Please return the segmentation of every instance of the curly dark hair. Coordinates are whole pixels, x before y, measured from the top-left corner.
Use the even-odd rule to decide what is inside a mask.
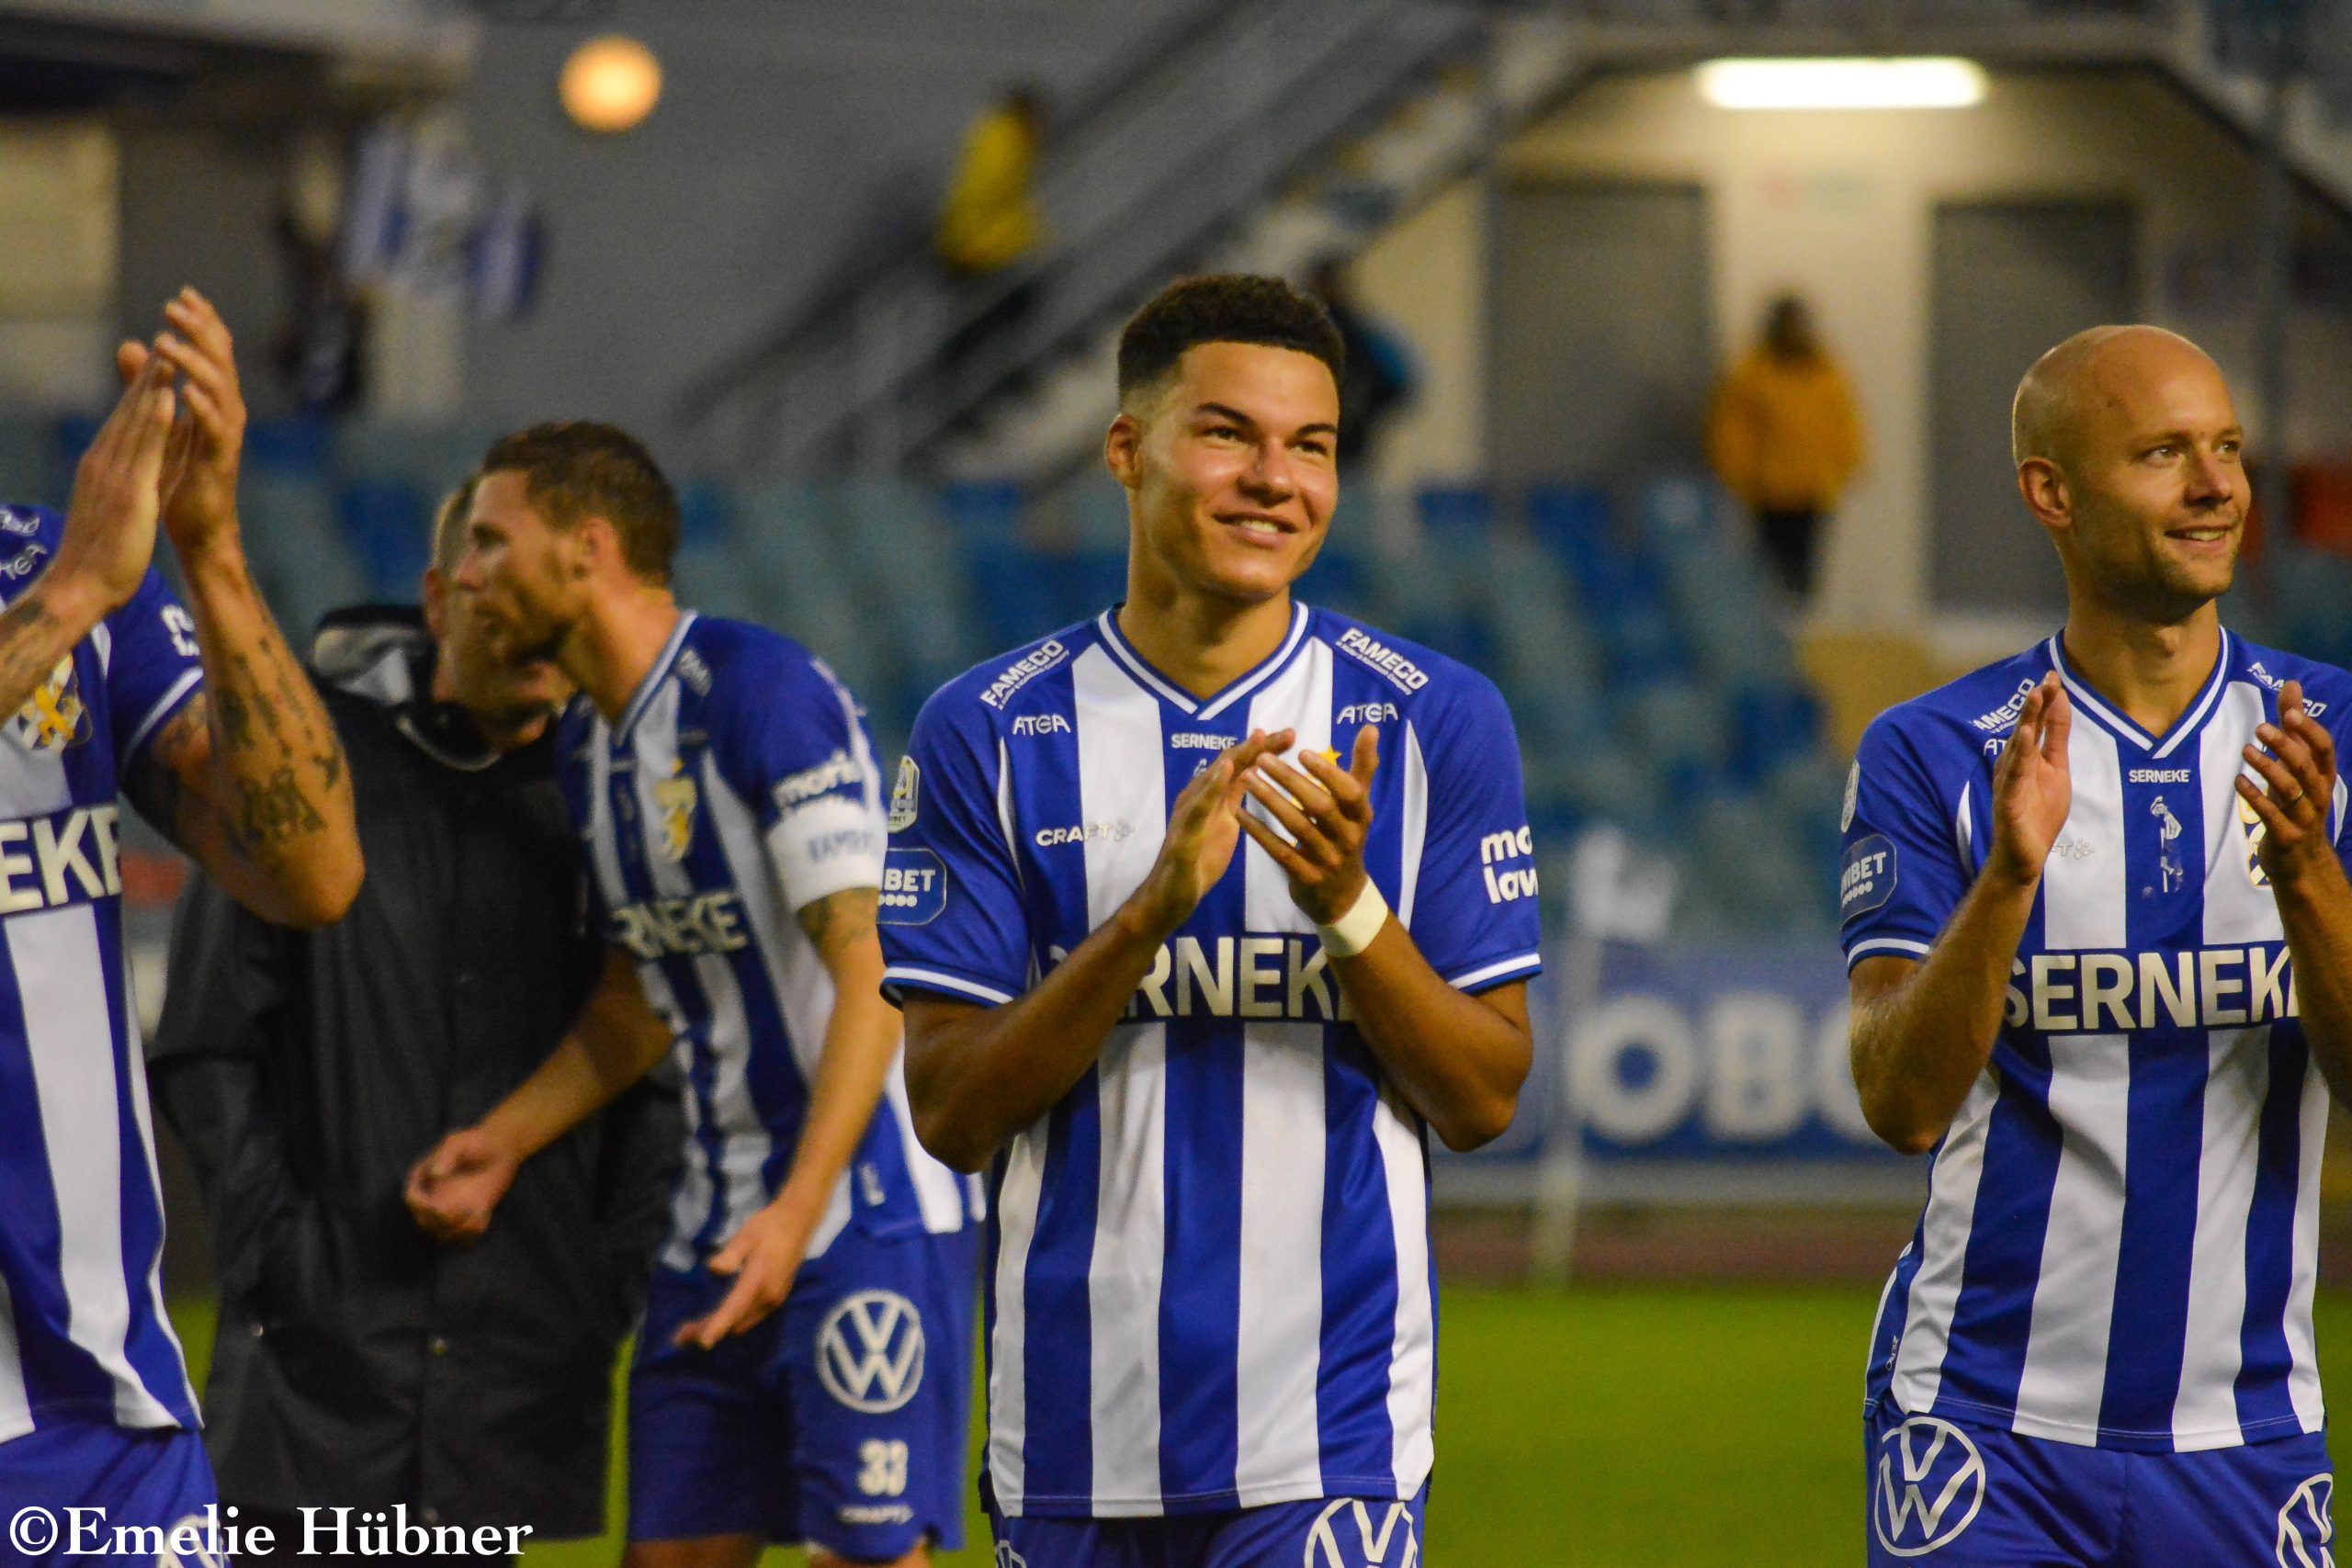
[[[1154,385],[1173,369],[1186,350],[1202,343],[1228,342],[1278,347],[1314,355],[1329,367],[1336,382],[1344,375],[1344,350],[1340,334],[1322,302],[1279,277],[1250,275],[1210,275],[1178,279],[1144,306],[1125,326],[1117,351],[1117,387],[1122,401],[1139,389]]]
[[[477,470],[477,479],[508,469],[524,475],[527,498],[556,527],[569,529],[591,514],[605,518],[618,534],[627,564],[637,577],[656,586],[668,584],[680,537],[680,508],[675,490],[644,445],[619,428],[593,421],[542,423],[502,437],[489,447]]]

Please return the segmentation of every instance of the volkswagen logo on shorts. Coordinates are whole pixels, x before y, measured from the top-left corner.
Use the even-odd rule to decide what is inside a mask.
[[[1302,1568],[1419,1568],[1419,1551],[1409,1504],[1398,1501],[1340,1499],[1328,1504],[1308,1532]]]
[[[2335,1568],[2332,1553],[2332,1474],[2323,1473],[2309,1478],[2301,1484],[2278,1516],[2276,1551],[2278,1568]]]
[[[865,1414],[881,1414],[896,1410],[908,1404],[922,1384],[926,1342],[918,1311],[906,1298],[887,1291],[866,1291],[848,1296],[833,1307],[820,1325],[816,1345],[817,1371],[823,1386],[840,1404]]]
[[[1872,1524],[1879,1544],[1892,1555],[1907,1558],[1925,1555],[1951,1542],[1968,1528],[1981,1508],[1986,1487],[1985,1465],[1974,1444],[1955,1425],[1931,1416],[1913,1416],[1882,1438],[1872,1500]]]

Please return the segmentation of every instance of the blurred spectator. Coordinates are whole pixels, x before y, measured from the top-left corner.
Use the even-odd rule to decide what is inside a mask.
[[[1036,245],[1041,229],[1032,186],[1044,130],[1043,101],[1035,90],[1023,86],[1011,90],[978,118],[967,130],[960,159],[936,227],[934,243],[939,259],[950,273],[969,277],[998,273],[1024,258]]]
[[[1799,599],[1809,593],[1814,580],[1819,526],[1861,461],[1863,437],[1849,378],[1820,342],[1807,304],[1794,295],[1776,299],[1768,311],[1761,343],[1729,371],[1716,389],[1709,423],[1708,456],[1717,477],[1754,513],[1763,550],[1782,583]]]
[[[332,240],[311,236],[291,210],[281,210],[274,229],[279,255],[287,278],[285,314],[273,346],[273,362],[284,390],[302,408],[338,412],[359,407],[365,396],[363,347],[366,333],[366,302],[343,275]]]
[[[155,1101],[188,1150],[206,1192],[222,1295],[205,1434],[225,1502],[296,1550],[302,1507],[407,1508],[421,1526],[531,1526],[537,1539],[594,1535],[603,1528],[614,1357],[640,1304],[681,1138],[674,1095],[643,1084],[523,1169],[495,1226],[472,1248],[447,1249],[414,1226],[401,1199],[409,1166],[451,1125],[479,1117],[537,1066],[571,1026],[602,964],[603,933],[588,919],[584,870],[557,789],[552,713],[569,687],[551,664],[514,660],[447,570],[464,544],[456,499],[443,512],[421,625],[414,610],[342,611],[321,632],[313,665],[350,760],[368,875],[345,918],[317,931],[277,928],[234,906],[214,882],[194,877],[175,919],[165,1008],[149,1053]]]
[[[1339,386],[1341,430],[1338,446],[1341,461],[1351,468],[1368,468],[1376,453],[1378,434],[1385,425],[1390,414],[1412,403],[1417,380],[1409,347],[1396,328],[1367,313],[1355,300],[1339,260],[1329,257],[1316,265],[1308,288],[1322,300],[1340,335],[1345,351],[1344,369]]]
[[[984,348],[1025,321],[1036,301],[1037,280],[1021,276],[1017,265],[1037,247],[1043,227],[1031,186],[1044,132],[1043,99],[1035,89],[1024,86],[1011,90],[972,123],[934,231],[934,250],[948,276],[961,285],[960,323],[941,349],[943,378],[950,387],[967,391],[967,368]]]

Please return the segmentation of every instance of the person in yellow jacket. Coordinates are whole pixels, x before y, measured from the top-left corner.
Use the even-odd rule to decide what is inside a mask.
[[[1863,439],[1852,390],[1846,374],[1821,344],[1806,304],[1796,296],[1781,296],[1769,309],[1761,343],[1735,365],[1715,389],[1708,429],[1708,458],[1718,479],[1754,513],[1765,556],[1790,592],[1801,598],[1811,591],[1820,525],[1861,462]]]
[[[1035,90],[1016,87],[976,118],[967,133],[958,164],[934,231],[934,246],[941,262],[952,273],[969,276],[998,272],[1022,259],[1036,245],[1041,227],[1032,187],[1043,131],[1042,103]]]

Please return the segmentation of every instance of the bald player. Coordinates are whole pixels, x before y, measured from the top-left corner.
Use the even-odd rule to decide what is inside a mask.
[[[2169,332],[2125,326],[2082,333],[2043,355],[2019,387],[2012,423],[2019,494],[2061,556],[2070,599],[2064,628],[2044,643],[1883,714],[1865,734],[1845,797],[1841,911],[1852,998],[1851,1062],[1869,1123],[1897,1150],[1931,1156],[1929,1199],[1884,1292],[1867,1362],[1866,1446],[1870,1561],[2003,1565],[2313,1565],[2324,1562],[2332,1487],[2312,1328],[2318,1170],[2330,1089],[2352,1085],[2352,886],[2336,752],[2352,696],[2346,672],[2242,641],[2221,626],[2214,601],[2232,584],[2248,504],[2240,426],[2222,377],[2203,352]]]

